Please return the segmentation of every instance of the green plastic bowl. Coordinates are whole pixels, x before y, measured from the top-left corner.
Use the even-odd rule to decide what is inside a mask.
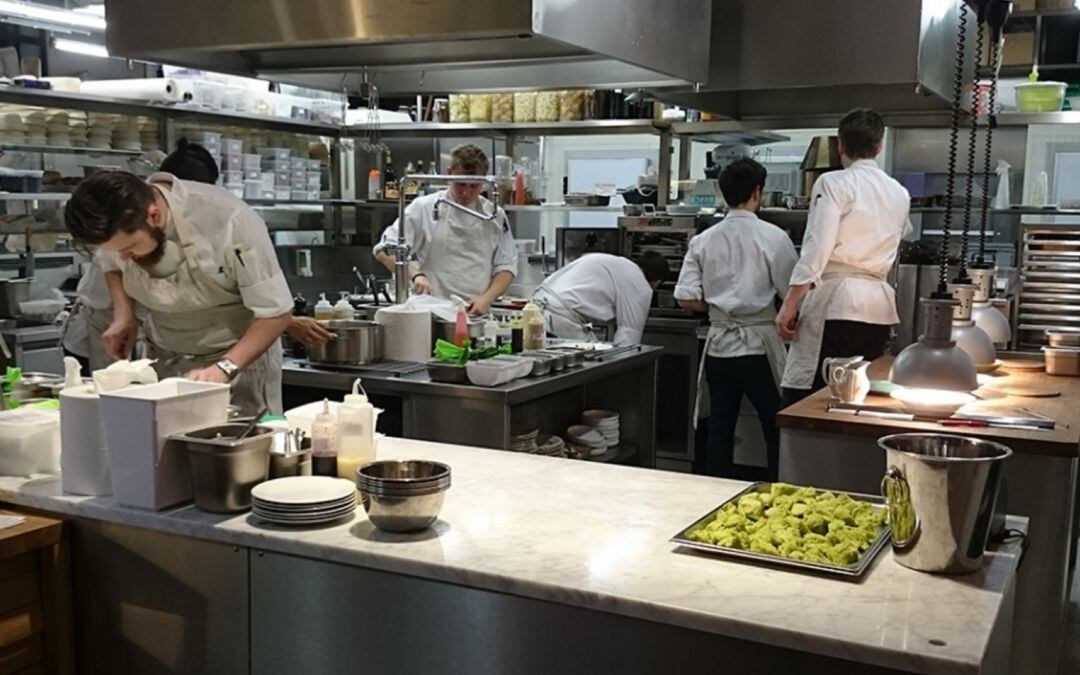
[[[1063,106],[1067,84],[1062,82],[1030,82],[1016,85],[1017,104],[1019,111],[1027,113],[1052,112],[1059,112]]]

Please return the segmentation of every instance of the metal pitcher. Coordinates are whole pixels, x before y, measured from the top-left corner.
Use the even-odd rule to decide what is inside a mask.
[[[893,434],[879,439],[878,443],[887,453],[887,471],[881,482],[881,491],[888,507],[892,542],[895,558],[902,565],[920,571],[951,574],[972,572],[980,568],[990,529],[1001,480],[1002,461],[1012,454],[1012,450],[1001,444],[973,437],[928,433]]]

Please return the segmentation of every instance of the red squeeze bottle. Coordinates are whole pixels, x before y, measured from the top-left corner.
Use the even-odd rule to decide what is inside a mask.
[[[523,172],[519,170],[515,176],[513,200],[514,205],[525,205],[526,203],[525,177]]]
[[[469,338],[468,329],[468,322],[465,308],[461,307],[457,312],[454,336],[454,342],[456,346],[464,348],[465,342]]]

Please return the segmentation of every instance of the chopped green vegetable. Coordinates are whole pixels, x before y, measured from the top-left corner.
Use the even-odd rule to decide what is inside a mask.
[[[846,495],[776,483],[771,486],[769,492],[746,494],[736,502],[724,505],[711,520],[689,532],[687,537],[692,540],[726,547],[824,564],[846,566],[854,564],[876,539],[887,518],[885,511]]]
[[[465,340],[462,348],[444,340],[438,339],[433,353],[435,358],[439,360],[453,363],[460,366],[464,365],[470,360],[486,359],[501,354],[509,354],[513,351],[508,343],[498,347],[489,347],[479,350],[473,350],[471,340]]]

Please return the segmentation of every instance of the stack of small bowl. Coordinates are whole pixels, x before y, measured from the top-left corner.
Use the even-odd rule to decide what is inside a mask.
[[[592,426],[603,435],[605,441],[608,449],[610,449],[618,446],[620,441],[620,416],[618,412],[596,409],[584,411],[582,415],[582,422],[586,425]]]
[[[567,452],[570,457],[583,459],[603,455],[607,450],[606,440],[601,432],[595,428],[588,425],[573,425],[567,429]]]
[[[449,466],[436,462],[421,460],[384,460],[370,463],[358,469],[356,480],[364,507],[370,520],[378,529],[391,532],[412,532],[426,529],[435,521],[441,509],[445,495],[451,484],[451,471]]]
[[[539,429],[533,429],[525,432],[512,434],[510,438],[510,450],[515,452],[536,453],[537,449],[537,440],[539,433]]]

